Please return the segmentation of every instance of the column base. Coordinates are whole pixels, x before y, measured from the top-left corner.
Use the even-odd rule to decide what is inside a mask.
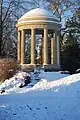
[[[35,67],[40,67],[44,69],[44,71],[59,71],[61,67],[60,65],[54,64],[43,64],[43,67],[42,65],[32,64],[20,64],[22,70],[23,70],[27,72],[35,71],[34,70]]]
[[[43,63],[43,66],[47,66],[49,64]]]
[[[45,64],[47,65],[43,65],[43,67],[45,71],[59,71],[61,67],[60,65],[54,64]]]
[[[36,64],[31,63],[28,65],[32,65],[35,66]]]
[[[31,72],[35,70],[34,69],[35,65],[31,64],[20,64],[22,70],[27,72]]]

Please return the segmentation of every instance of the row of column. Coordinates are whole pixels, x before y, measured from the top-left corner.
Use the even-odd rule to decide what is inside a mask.
[[[59,50],[59,34],[58,36],[56,31],[53,35],[53,38],[51,40],[51,64],[55,64],[60,65],[60,60],[59,55],[60,57]],[[19,31],[18,32],[18,62],[22,64],[26,63],[25,62],[25,31],[23,30]],[[48,63],[48,29],[44,29],[44,63],[42,64],[47,65]],[[31,64],[35,64],[35,43],[36,45],[35,41],[36,37],[35,39],[35,29],[32,29],[31,32]]]

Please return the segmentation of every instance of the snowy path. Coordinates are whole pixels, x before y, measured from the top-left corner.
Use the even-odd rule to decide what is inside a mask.
[[[43,97],[39,96],[41,97],[33,96],[26,96],[25,98],[25,94],[24,96],[17,96],[17,99],[15,96],[11,96],[7,99],[6,95],[5,97],[3,98],[8,100],[3,100],[3,102],[0,106],[0,120],[27,120],[25,119],[30,120],[50,120],[48,119],[53,120],[79,120],[80,118],[80,98],[78,95],[77,98],[73,97],[59,97],[47,96],[45,97],[41,96]]]
[[[80,116],[80,111],[77,111],[80,109],[79,105],[80,106],[78,103],[76,107],[76,104],[77,100],[73,102],[72,103],[72,99],[68,98],[70,99],[62,98],[60,99],[54,98],[54,100],[51,98],[50,98],[46,100],[41,99],[43,100],[31,100],[27,102],[22,104],[20,103],[10,104],[12,103],[6,104],[1,106],[0,113],[0,120],[27,120],[25,119],[30,120],[79,120]],[[67,101],[70,101],[68,104]]]

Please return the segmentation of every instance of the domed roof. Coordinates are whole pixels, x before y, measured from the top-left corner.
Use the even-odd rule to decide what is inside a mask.
[[[42,20],[43,19],[48,20],[46,22],[53,22],[54,21],[59,22],[59,21],[55,15],[53,15],[53,13],[51,11],[40,8],[35,8],[37,9],[33,9],[23,15],[18,21],[18,23],[29,22],[37,22],[35,21],[40,22],[38,21],[42,22],[44,22],[46,21]],[[39,18],[40,18],[40,19],[39,20]]]

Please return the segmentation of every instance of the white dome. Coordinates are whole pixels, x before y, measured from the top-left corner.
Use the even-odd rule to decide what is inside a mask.
[[[50,11],[41,8],[33,9],[26,13],[18,20],[18,23],[24,22],[24,21],[27,22],[27,21],[24,20],[29,18],[48,18],[49,19],[50,18],[50,19],[54,19],[54,21],[56,21],[59,22],[59,21],[55,15],[53,15],[53,13]],[[31,19],[31,21],[30,22],[33,22],[35,20]],[[53,21],[53,20],[52,21]],[[28,22],[29,22],[29,21]]]

